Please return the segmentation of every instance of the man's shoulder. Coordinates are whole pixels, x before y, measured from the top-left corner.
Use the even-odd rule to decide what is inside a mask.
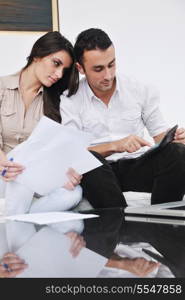
[[[82,78],[79,83],[79,86],[77,92],[69,97],[67,96],[68,92],[69,91],[65,91],[61,96],[61,100],[69,102],[73,102],[80,103],[78,102],[82,103],[83,102],[85,90],[87,82],[85,78]]]
[[[122,74],[120,74],[117,76],[119,85],[121,90],[123,91],[127,90],[136,96],[138,95],[139,96],[144,97],[148,95],[149,94],[159,94],[159,91],[157,87],[152,83],[148,81],[139,80],[132,75],[130,76],[126,76]]]
[[[132,75],[128,76],[129,75],[123,75],[122,73],[118,73],[116,77],[117,77],[119,85],[121,86],[119,87],[124,87],[136,89],[137,88],[142,88],[147,84],[145,84],[141,81],[136,78]]]

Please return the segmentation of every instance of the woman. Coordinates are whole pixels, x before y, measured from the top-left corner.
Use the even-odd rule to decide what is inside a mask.
[[[44,115],[60,123],[61,119],[59,108],[60,96],[64,90],[68,89],[69,96],[76,92],[78,85],[78,73],[75,67],[75,60],[73,52],[73,47],[69,41],[57,31],[46,34],[37,40],[33,46],[26,65],[21,71],[13,75],[2,77],[0,79],[0,115],[1,119],[0,128],[0,172],[4,181],[10,181],[15,179],[17,175],[23,172],[24,167],[15,162],[8,161],[6,157],[7,152],[11,150],[18,144],[27,139],[42,116]],[[64,186],[68,189],[72,189],[80,183],[81,176],[71,169],[68,172],[69,182]],[[73,197],[70,191],[71,198]]]
[[[59,110],[60,95],[67,89],[69,96],[76,92],[78,85],[78,73],[75,67],[75,60],[73,52],[73,47],[69,41],[57,31],[46,34],[37,40],[33,46],[26,65],[21,71],[13,75],[2,77],[0,79],[0,165],[1,179],[5,182],[14,180],[18,175],[24,171],[24,166],[12,161],[7,161],[6,154],[17,145],[27,139],[42,116],[44,115],[60,123],[61,121]],[[78,203],[81,198],[81,188],[76,186],[80,183],[81,177],[75,170],[69,169],[67,174],[69,179],[64,188],[59,189],[49,196],[53,196],[58,199],[57,210],[65,210],[69,209]],[[39,202],[44,203],[45,199],[48,203],[48,195],[35,201],[33,212],[37,211],[37,201],[38,203],[38,211],[44,210],[44,206],[40,210]],[[71,234],[71,239],[75,242],[77,237]],[[56,207],[53,208],[51,200],[51,205],[48,210],[56,210]],[[84,244],[83,240],[81,244]]]
[[[78,85],[78,74],[75,68],[75,61],[73,51],[73,47],[69,41],[58,32],[49,32],[36,41],[32,49],[26,65],[21,71],[16,74],[0,78],[0,83],[1,127],[0,146],[1,150],[0,157],[0,171],[7,167],[10,167],[3,178],[6,181],[12,180],[23,171],[23,167],[13,162],[7,162],[6,158],[6,154],[18,144],[24,141],[30,134],[43,114],[52,119],[60,123],[61,119],[59,109],[60,96],[64,90],[69,89],[68,96],[76,92]],[[72,183],[76,184],[80,177],[74,175],[72,179]]]

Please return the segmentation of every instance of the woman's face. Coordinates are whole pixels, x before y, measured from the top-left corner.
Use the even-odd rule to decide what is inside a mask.
[[[60,79],[62,78],[64,73],[66,69],[70,68],[70,67],[72,63],[72,59],[69,54],[66,51],[63,50],[56,52],[42,58],[35,58],[34,61],[34,73],[38,81],[43,85],[47,87],[50,87]]]

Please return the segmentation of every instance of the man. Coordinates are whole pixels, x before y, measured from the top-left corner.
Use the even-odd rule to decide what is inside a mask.
[[[106,33],[100,29],[92,28],[79,33],[75,45],[75,51],[77,62],[77,67],[80,73],[85,76],[81,81],[77,93],[69,98],[61,96],[61,109],[62,121],[64,125],[74,127],[84,131],[92,133],[96,139],[89,149],[95,156],[103,162],[103,166],[85,174],[82,181],[82,185],[85,197],[89,200],[93,207],[127,206],[122,191],[129,191],[152,192],[151,203],[156,204],[164,202],[177,201],[181,200],[185,192],[185,145],[185,130],[181,128],[176,131],[174,143],[167,145],[165,149],[149,158],[139,158],[140,154],[145,150],[146,146],[151,146],[149,142],[144,139],[144,128],[146,127],[156,144],[161,140],[168,128],[158,107],[158,95],[154,89],[143,85],[134,80],[121,76],[116,73],[116,62],[114,45]],[[119,153],[123,157],[115,160],[115,155]]]

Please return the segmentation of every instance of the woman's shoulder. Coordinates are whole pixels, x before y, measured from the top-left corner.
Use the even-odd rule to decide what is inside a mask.
[[[1,76],[0,79],[0,102],[2,102],[2,98],[3,98],[4,91],[6,88],[6,77],[8,76]]]
[[[19,79],[20,73],[21,72],[17,72],[17,73],[4,76],[0,76],[0,89],[3,89],[10,88],[15,85],[15,82],[16,84]]]
[[[6,90],[11,89],[13,89],[17,87],[19,83],[19,75],[20,77],[19,73],[15,73],[17,74],[13,74],[4,76],[0,76],[0,104],[1,104],[3,99],[6,92]]]

